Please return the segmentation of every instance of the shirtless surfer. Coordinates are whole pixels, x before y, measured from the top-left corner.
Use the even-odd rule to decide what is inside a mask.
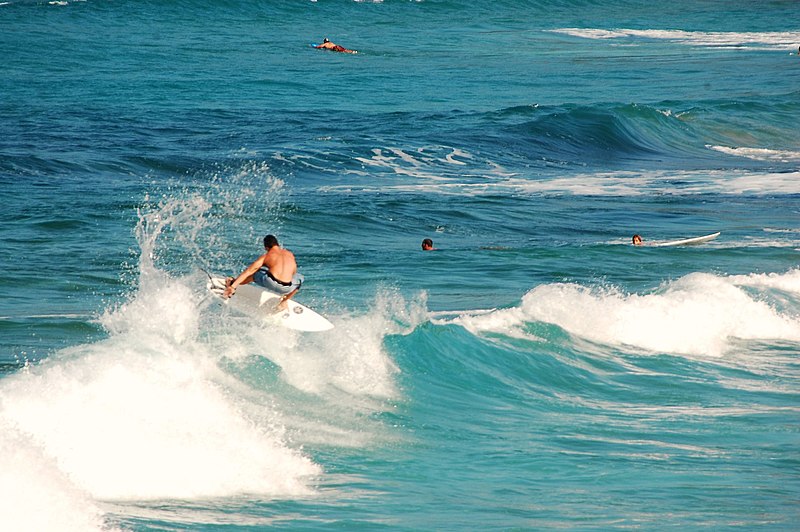
[[[315,46],[315,48],[320,49],[325,49],[337,52],[348,53],[354,54],[358,53],[357,51],[348,49],[334,43],[333,43],[326,38],[324,38],[323,43],[319,45]]]
[[[266,253],[259,257],[236,278],[227,278],[226,287],[222,297],[229,298],[235,293],[237,286],[253,282],[273,292],[282,296],[278,305],[279,310],[285,308],[286,302],[293,297],[302,285],[303,277],[297,273],[297,267],[294,255],[291,251],[281,248],[276,237],[268,234],[264,239],[264,246]]]

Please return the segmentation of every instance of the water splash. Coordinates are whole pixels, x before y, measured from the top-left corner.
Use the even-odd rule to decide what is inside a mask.
[[[282,498],[312,494],[314,479],[323,469],[286,440],[279,416],[262,408],[255,416],[251,398],[241,392],[242,384],[219,367],[224,354],[212,349],[203,305],[199,305],[197,267],[205,246],[223,224],[217,204],[209,199],[221,197],[222,184],[205,190],[172,192],[153,204],[147,198],[134,233],[140,248],[138,275],[127,301],[109,308],[99,317],[109,336],[103,340],[55,352],[41,364],[30,365],[0,381],[0,447],[4,452],[0,491],[25,495],[20,485],[38,489],[28,505],[15,503],[4,515],[4,523],[15,523],[15,529],[53,529],[38,517],[49,514],[57,529],[98,530],[107,527],[94,501],[222,497],[243,493]],[[249,390],[262,404],[269,401],[268,394],[259,390]],[[48,504],[46,513],[35,509],[42,504]]]

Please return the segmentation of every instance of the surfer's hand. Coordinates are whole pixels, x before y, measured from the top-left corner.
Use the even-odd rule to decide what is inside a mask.
[[[235,279],[232,277],[228,277],[226,280],[226,287],[222,295],[226,299],[231,297],[235,293],[236,289],[233,285]]]

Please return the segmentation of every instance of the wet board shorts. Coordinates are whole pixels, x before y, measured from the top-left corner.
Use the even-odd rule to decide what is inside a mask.
[[[294,275],[291,282],[285,283],[274,278],[270,273],[268,268],[261,268],[254,274],[253,278],[254,282],[261,286],[279,294],[288,294],[294,290],[299,289],[303,281],[303,276],[299,274]]]

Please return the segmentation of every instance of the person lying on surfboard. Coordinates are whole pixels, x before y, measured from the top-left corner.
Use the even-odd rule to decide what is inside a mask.
[[[286,302],[294,296],[302,285],[303,277],[297,273],[297,267],[295,257],[291,251],[281,248],[276,237],[268,234],[264,239],[265,253],[257,259],[236,278],[229,277],[226,281],[226,287],[222,297],[229,298],[235,294],[236,288],[241,285],[253,282],[277,294],[282,295],[277,308],[282,309],[286,307]]]
[[[319,45],[315,46],[315,48],[320,49],[325,49],[337,52],[350,53],[354,54],[358,53],[357,51],[348,49],[334,43],[333,43],[326,38],[324,38],[323,43]]]

